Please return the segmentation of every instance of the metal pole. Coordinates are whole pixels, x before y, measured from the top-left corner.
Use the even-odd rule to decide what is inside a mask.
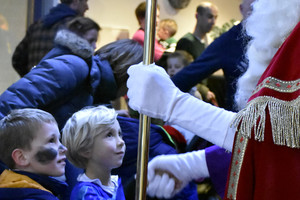
[[[145,115],[141,114],[140,113],[139,132],[138,150],[137,167],[136,187],[135,196],[135,200],[146,200],[147,176],[147,167],[149,155],[150,118]],[[154,46],[155,40],[156,18],[156,13],[157,5],[156,0],[147,0],[146,3],[145,27],[144,47],[143,62],[144,65],[149,65],[154,62]]]

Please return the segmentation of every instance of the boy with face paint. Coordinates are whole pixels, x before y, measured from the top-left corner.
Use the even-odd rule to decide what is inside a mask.
[[[122,163],[125,152],[125,143],[122,138],[122,134],[115,110],[107,108],[104,106],[100,106],[89,108],[76,112],[68,121],[63,129],[62,143],[65,144],[68,149],[67,156],[69,161],[73,163],[76,166],[84,169],[84,173],[79,175],[77,180],[79,181],[73,189],[70,199],[98,199],[121,200],[125,199],[123,188],[121,181],[116,175],[111,175],[112,169],[120,167]]]
[[[55,177],[63,175],[65,171],[66,149],[60,142],[60,133],[56,121],[52,115],[42,110],[28,108],[23,109],[14,110],[0,121],[0,158],[2,162],[0,166],[1,171],[0,180],[0,199],[48,199],[57,199],[67,189],[67,184],[51,177]]]

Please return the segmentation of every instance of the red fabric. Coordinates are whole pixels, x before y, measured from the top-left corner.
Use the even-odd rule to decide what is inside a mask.
[[[267,108],[266,113],[265,135],[263,143],[252,139],[254,138],[253,133],[251,139],[249,139],[242,164],[241,171],[239,175],[239,179],[236,199],[245,200],[266,200],[270,199],[275,200],[296,199],[300,199],[300,190],[299,186],[300,180],[300,150],[296,148],[292,148],[285,146],[275,145],[272,138],[272,135],[269,110]],[[258,85],[263,84],[267,77],[274,77],[280,80],[287,81],[293,81],[300,78],[300,25],[299,23],[275,55],[270,64],[261,78]],[[258,97],[269,96],[286,101],[291,101],[296,99],[300,94],[300,90],[288,93],[264,87],[263,87],[248,100],[251,101]],[[281,88],[280,83],[276,87]],[[227,198],[227,194],[225,194],[225,199],[231,199]],[[227,190],[229,186],[227,182]]]
[[[176,129],[173,127],[168,125],[164,125],[163,127],[169,134],[172,138],[173,139],[179,144],[186,144],[187,142],[183,135]]]
[[[265,142],[260,142],[250,139],[245,154],[239,180],[237,192],[237,200],[277,200],[300,199],[300,191],[299,187],[300,179],[300,150],[273,144],[272,136],[269,131],[265,136]],[[271,130],[270,123],[266,123],[266,130]],[[224,199],[231,199],[225,197],[228,195],[226,194]],[[268,119],[269,121],[269,115],[267,115]]]

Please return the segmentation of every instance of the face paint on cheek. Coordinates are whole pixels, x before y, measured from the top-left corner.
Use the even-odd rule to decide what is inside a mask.
[[[51,148],[44,148],[37,152],[37,154],[35,156],[36,160],[42,164],[47,164],[53,160],[55,159],[58,154],[58,153],[55,149]]]

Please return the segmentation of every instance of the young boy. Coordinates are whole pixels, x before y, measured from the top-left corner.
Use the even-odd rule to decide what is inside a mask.
[[[52,115],[42,110],[29,108],[14,110],[0,121],[0,158],[3,163],[1,163],[0,188],[0,199],[12,200],[19,199],[58,199],[56,196],[62,195],[67,186],[64,182],[59,181],[49,176],[59,176],[63,175],[65,171],[66,149],[60,142],[60,133],[56,122]]]
[[[166,49],[165,52],[174,52],[176,47],[177,41],[173,36],[176,34],[177,30],[177,24],[175,20],[171,19],[164,19],[159,22],[158,32],[157,30],[157,35],[160,39],[159,38],[159,43]]]
[[[72,200],[81,199],[100,199],[123,200],[125,198],[121,181],[117,176],[111,175],[111,170],[121,166],[125,152],[125,146],[119,124],[117,120],[117,115],[114,109],[110,109],[102,106],[84,109],[75,113],[67,122],[63,130],[62,142],[68,147],[67,157],[74,165],[85,170],[85,173],[78,176],[78,183],[73,189],[71,196]]]

